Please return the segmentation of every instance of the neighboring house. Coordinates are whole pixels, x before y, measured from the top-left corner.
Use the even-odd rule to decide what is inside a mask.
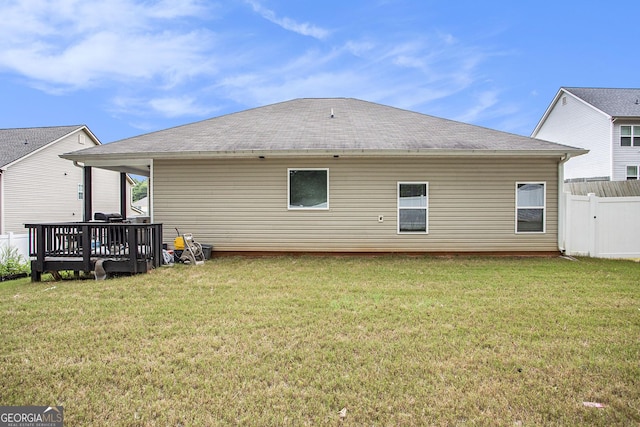
[[[583,147],[589,150],[589,154],[568,161],[565,170],[565,178],[569,180],[609,180],[613,181],[636,180],[640,178],[640,89],[584,88],[568,88],[562,87],[558,92],[531,135],[533,137],[564,144]]]
[[[101,144],[86,125],[9,129],[0,129],[0,235],[10,232],[25,233],[24,223],[83,221],[83,206],[85,194],[82,165],[76,165],[59,157],[63,153]],[[120,212],[120,173],[106,170],[96,170],[92,181],[93,207],[96,212]],[[127,188],[129,195],[132,183],[129,177]]]
[[[132,207],[139,211],[141,215],[144,214],[144,215],[148,214],[149,210],[148,209],[148,197],[144,197],[132,203]]]
[[[558,252],[564,217],[559,191],[563,181],[563,163],[568,157],[584,154],[586,150],[497,131],[360,100],[339,98],[335,99],[297,99],[231,114],[65,154],[64,158],[100,167],[119,167],[136,174],[150,176],[149,192],[151,221],[163,224],[164,242],[174,242],[175,230],[192,233],[197,241],[213,245],[215,252],[450,252],[503,252],[507,253]]]

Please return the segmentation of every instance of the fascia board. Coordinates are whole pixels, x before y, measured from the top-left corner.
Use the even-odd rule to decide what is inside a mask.
[[[319,157],[337,157],[363,158],[372,157],[376,158],[387,157],[391,158],[406,157],[474,157],[478,156],[511,157],[562,157],[567,154],[574,156],[586,154],[588,150],[567,147],[567,150],[449,150],[445,149],[415,150],[317,150],[295,151],[234,151],[212,152],[201,151],[185,152],[165,152],[130,154],[105,154],[98,156],[86,156],[71,154],[60,155],[62,158],[82,162],[89,166],[95,166],[106,165],[113,166],[120,162],[126,164],[140,164],[144,162],[149,162],[153,159],[161,160],[185,159],[246,158],[257,158],[262,157],[266,158]]]

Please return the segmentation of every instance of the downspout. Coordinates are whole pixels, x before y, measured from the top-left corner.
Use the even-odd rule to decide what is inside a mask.
[[[565,243],[566,237],[566,197],[564,193],[564,165],[571,157],[571,153],[565,153],[558,164],[558,233],[557,237],[558,241],[558,248],[563,255],[566,251]]]

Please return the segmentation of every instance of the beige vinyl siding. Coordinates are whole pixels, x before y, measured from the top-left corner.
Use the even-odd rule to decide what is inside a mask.
[[[164,223],[164,242],[173,242],[176,227],[182,232],[192,232],[198,242],[212,244],[217,251],[289,251],[380,252],[543,251],[557,251],[557,161],[553,159],[469,158],[332,159],[238,159],[174,161],[155,161],[153,171],[154,221]],[[330,209],[318,211],[292,211],[287,209],[287,168],[328,168]],[[397,182],[429,182],[429,234],[397,234]],[[515,234],[515,185],[517,181],[547,182],[546,234]]]
[[[3,174],[4,188],[4,227],[2,232],[25,233],[24,223],[83,221],[83,201],[78,199],[78,184],[83,183],[83,169],[74,165],[71,161],[59,158],[60,154],[89,147],[92,143],[89,137],[79,139],[76,132],[32,154],[9,166]],[[93,168],[93,205],[107,211],[119,212],[119,173]],[[84,145],[78,142],[84,140]]]

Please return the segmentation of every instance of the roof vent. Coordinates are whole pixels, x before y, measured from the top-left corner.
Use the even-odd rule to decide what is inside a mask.
[[[640,104],[640,100],[638,99],[636,99],[635,104],[638,105]]]
[[[334,111],[332,107],[331,110],[330,117],[333,118],[334,118]]]

